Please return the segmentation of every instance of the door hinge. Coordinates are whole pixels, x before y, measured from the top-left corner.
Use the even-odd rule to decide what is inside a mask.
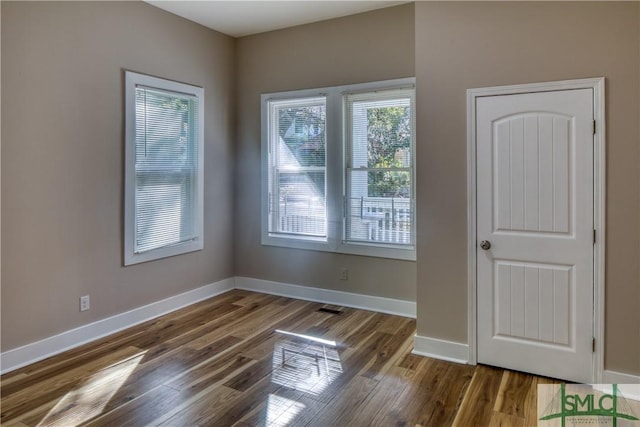
[[[592,339],[592,352],[595,352],[596,350],[596,341],[595,337],[593,338]]]
[[[593,244],[597,243],[596,242],[596,231],[597,230],[593,229]]]
[[[593,133],[595,136],[596,132],[596,120],[593,120]]]

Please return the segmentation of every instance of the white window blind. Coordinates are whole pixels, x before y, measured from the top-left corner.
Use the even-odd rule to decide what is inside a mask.
[[[133,73],[127,73],[128,106],[127,153],[127,193],[125,229],[127,263],[135,263],[191,251],[202,248],[202,112],[203,94],[200,88]]]
[[[291,100],[269,101],[269,123],[268,127],[269,143],[269,232],[275,234],[320,237],[327,237],[326,179],[326,137],[325,133],[326,113],[326,101],[324,97],[314,97]]]
[[[346,143],[347,147],[346,170],[346,206],[344,238],[346,242],[413,246],[413,224],[414,211],[413,186],[413,123],[413,89],[398,89],[345,95],[346,117]]]

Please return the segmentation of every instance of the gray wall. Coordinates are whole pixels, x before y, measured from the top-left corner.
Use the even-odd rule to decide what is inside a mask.
[[[416,2],[416,58],[418,142],[417,146],[418,182],[418,334],[459,342],[467,342],[466,133],[466,89],[479,87],[602,76],[606,77],[607,151],[606,331],[605,367],[612,370],[640,374],[640,230],[639,226],[640,208],[640,131],[638,118],[640,108],[639,3],[554,3]]]
[[[232,199],[234,147],[234,40],[141,2],[1,2],[2,11],[2,318],[2,351],[7,350],[216,281],[233,276]],[[129,267],[122,267],[123,186],[123,68],[205,87],[206,120],[205,129],[205,250]],[[79,313],[78,297],[90,293],[92,306],[89,312]]]
[[[414,27],[413,4],[396,7],[240,38],[237,45],[238,128],[236,190],[236,275],[385,297],[415,301],[416,265],[412,262],[264,246],[260,242],[260,179],[260,93],[338,85],[414,76]],[[337,278],[341,267],[349,268],[349,281],[341,281]]]

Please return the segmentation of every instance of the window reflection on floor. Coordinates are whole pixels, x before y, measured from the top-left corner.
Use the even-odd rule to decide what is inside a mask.
[[[291,389],[311,394],[316,396],[323,392],[332,382],[342,374],[342,366],[335,341],[284,331],[276,330],[276,332],[282,335],[282,339],[274,346],[272,382],[279,385],[285,386]]]

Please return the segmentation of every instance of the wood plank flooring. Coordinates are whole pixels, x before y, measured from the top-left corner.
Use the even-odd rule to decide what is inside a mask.
[[[244,291],[235,290],[7,374],[0,378],[1,422],[3,426],[271,426],[479,426],[495,425],[527,426],[536,424],[536,384],[552,382],[547,379],[485,366],[468,366],[412,355],[415,320],[345,307],[339,307]],[[317,310],[322,308],[340,310],[339,315]]]

